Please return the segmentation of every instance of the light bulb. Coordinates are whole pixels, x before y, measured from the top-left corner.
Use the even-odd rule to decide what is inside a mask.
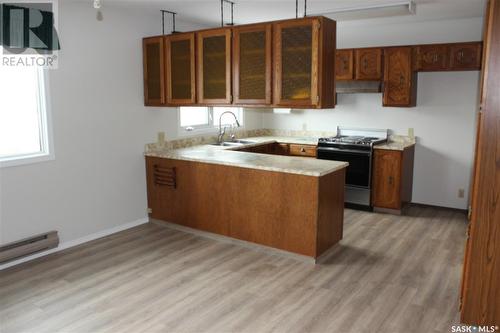
[[[96,9],[100,9],[101,7],[101,0],[94,0],[93,5],[94,8]]]

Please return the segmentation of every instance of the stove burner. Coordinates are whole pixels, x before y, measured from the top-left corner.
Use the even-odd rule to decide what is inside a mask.
[[[337,144],[342,145],[349,145],[368,146],[385,141],[385,139],[375,137],[353,136],[336,136],[338,137],[319,138],[319,142],[325,145],[333,145]]]

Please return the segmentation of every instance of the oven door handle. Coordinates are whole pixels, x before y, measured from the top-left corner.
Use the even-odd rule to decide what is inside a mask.
[[[321,151],[330,152],[347,153],[355,155],[369,156],[372,154],[371,151],[363,151],[346,149],[342,149],[326,147],[318,147],[317,150],[319,152]]]

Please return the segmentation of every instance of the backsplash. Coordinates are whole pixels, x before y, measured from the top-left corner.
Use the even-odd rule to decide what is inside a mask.
[[[236,130],[236,137],[241,138],[271,136],[278,137],[296,137],[315,138],[336,136],[338,132],[324,131],[312,131],[294,130],[272,129],[256,129],[252,130]],[[185,148],[193,146],[215,143],[217,140],[217,135],[202,135],[168,141],[164,141],[161,139],[154,143],[146,144],[145,149],[146,152],[154,150],[175,149]],[[396,135],[391,135],[389,141],[393,142],[404,143],[416,140],[406,136]]]

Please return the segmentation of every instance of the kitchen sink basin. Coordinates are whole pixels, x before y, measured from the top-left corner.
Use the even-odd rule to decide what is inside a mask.
[[[252,144],[256,142],[253,141],[243,140],[237,140],[233,141],[227,141],[220,143],[215,143],[210,145],[217,146],[240,146],[248,144]]]

